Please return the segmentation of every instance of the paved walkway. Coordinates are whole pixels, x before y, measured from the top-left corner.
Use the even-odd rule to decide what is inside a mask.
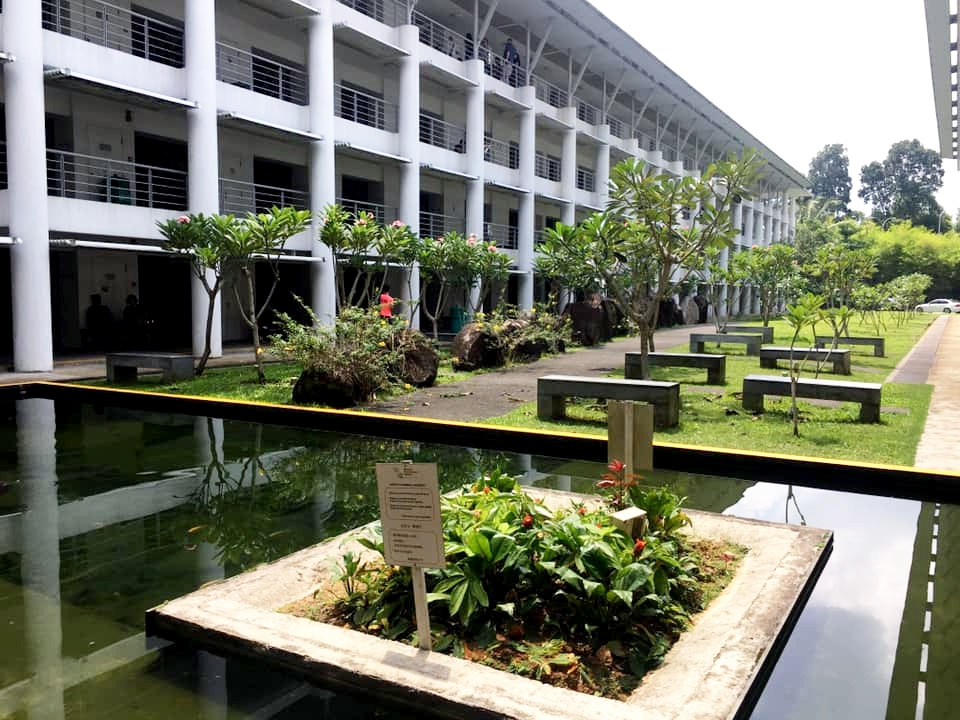
[[[576,375],[601,374],[623,366],[623,352],[640,350],[639,338],[616,339],[602,346],[542,359],[533,363],[476,375],[459,382],[416,391],[373,404],[369,409],[418,417],[468,421],[505,414],[519,403],[536,401],[536,377],[553,373]],[[960,318],[940,316],[886,380],[890,382],[931,383],[934,388],[925,429],[917,450],[915,465],[919,467],[960,471],[960,445],[955,438],[960,424],[960,325]],[[0,385],[40,380],[67,381],[102,378],[105,371],[102,355],[59,361],[52,373],[0,373]],[[687,343],[691,332],[708,331],[713,325],[691,325],[657,331],[655,339],[658,350]],[[222,358],[210,359],[211,367],[245,364],[252,361],[252,348],[228,348]]]

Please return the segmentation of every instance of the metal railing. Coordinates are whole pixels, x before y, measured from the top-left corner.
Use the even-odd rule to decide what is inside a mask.
[[[57,150],[47,150],[47,195],[160,209],[183,210],[187,208],[187,173],[183,171]]]
[[[99,0],[42,0],[42,24],[45,29],[178,68],[184,66],[184,34],[181,26],[151,17]]]
[[[667,145],[661,145],[661,150],[663,159],[667,162],[673,162],[678,161],[679,155],[675,147]]]
[[[218,80],[259,93],[300,105],[308,105],[308,79],[305,70],[242,49],[218,42],[216,48],[216,67]]]
[[[6,142],[0,142],[0,190],[8,189],[7,158],[7,151]]]
[[[442,120],[421,112],[419,126],[420,142],[461,153],[465,153],[465,128]]]
[[[390,132],[398,132],[398,109],[396,104],[388,102],[383,99],[357,89],[343,85],[337,84],[335,88],[335,114],[340,117],[354,122]]]
[[[397,208],[371,202],[348,199],[338,197],[336,201],[339,206],[351,213],[355,215],[362,211],[372,214],[380,224],[394,221],[398,216]]]
[[[408,15],[404,7],[394,0],[338,0],[343,4],[384,24],[395,27],[406,24]]]
[[[273,206],[282,207],[290,206],[302,210],[307,210],[310,206],[310,197],[308,192],[289,188],[282,188],[224,178],[220,178],[220,209],[223,214],[243,215],[249,212],[261,213],[269,211]]]
[[[465,232],[465,219],[461,217],[451,216],[428,212],[420,212],[419,225],[419,232],[421,237],[430,238],[442,237],[446,232],[457,232],[461,234]]]
[[[536,97],[540,100],[546,102],[554,107],[560,108],[568,106],[569,102],[568,95],[566,91],[536,75],[531,75],[531,82],[536,90]]]
[[[488,47],[481,45],[478,49],[478,58],[484,61],[484,72],[489,76],[502,81],[514,87],[526,86],[526,70],[522,65],[508,62],[501,56]]]
[[[537,249],[542,245],[545,239],[545,230],[542,229],[534,231],[534,248]]]
[[[617,118],[608,116],[608,122],[610,129],[610,133],[611,135],[620,139],[626,139],[629,137],[627,124]]]
[[[556,182],[560,182],[562,164],[560,158],[537,151],[535,158],[535,176]]]
[[[641,132],[637,132],[635,136],[638,141],[639,149],[646,151],[653,151],[656,147],[656,143],[654,138]]]
[[[494,223],[484,223],[484,235],[483,239],[488,242],[492,241],[501,249],[518,249],[518,229],[512,226]]]
[[[420,42],[459,60],[473,58],[474,44],[472,39],[438,22],[419,11],[413,11],[413,22],[420,30]]]
[[[577,115],[578,119],[591,125],[595,125],[599,123],[602,116],[601,111],[593,105],[577,99]]]
[[[578,189],[590,192],[595,192],[596,189],[595,174],[593,170],[581,166],[577,168],[576,177],[576,184]]]
[[[513,169],[519,168],[519,145],[515,143],[509,143],[496,139],[487,137],[484,141],[484,159],[489,162]]]

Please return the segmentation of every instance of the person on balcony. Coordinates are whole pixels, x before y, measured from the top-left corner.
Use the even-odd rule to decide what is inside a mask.
[[[519,79],[519,73],[520,55],[511,38],[508,38],[504,46],[503,57],[506,63],[505,75],[505,79],[512,87],[517,87]]]

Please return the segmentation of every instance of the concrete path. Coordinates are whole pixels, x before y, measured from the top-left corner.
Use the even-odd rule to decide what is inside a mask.
[[[915,349],[903,361],[907,364],[915,354],[928,354],[918,350],[928,338],[936,338],[936,348],[925,380],[934,386],[926,423],[915,457],[915,466],[924,468],[960,471],[960,445],[957,435],[960,424],[960,319],[951,315],[939,317]]]

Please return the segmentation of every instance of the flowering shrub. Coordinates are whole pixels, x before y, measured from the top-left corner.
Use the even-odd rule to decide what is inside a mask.
[[[480,330],[493,337],[507,363],[526,362],[537,359],[540,355],[564,352],[572,337],[570,318],[562,318],[552,314],[540,305],[524,312],[513,306],[501,305],[489,314],[480,312],[475,314],[473,321],[478,325]]]
[[[493,471],[457,495],[443,497],[442,510],[447,568],[426,571],[435,650],[451,652],[543,679],[551,675],[559,684],[618,697],[629,683],[657,664],[689,620],[689,614],[701,608],[700,571],[685,539],[661,532],[634,540],[612,524],[604,509],[578,504],[555,512],[520,489],[513,477]],[[357,562],[352,555],[343,559],[340,575],[347,596],[331,609],[327,618],[388,638],[415,642],[409,569]],[[360,541],[370,549],[383,554],[383,538],[376,532]]]

